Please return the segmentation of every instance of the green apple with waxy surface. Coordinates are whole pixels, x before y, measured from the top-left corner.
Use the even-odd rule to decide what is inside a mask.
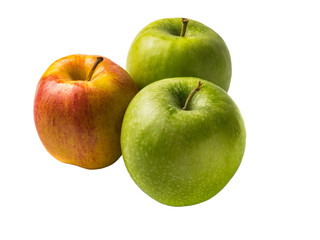
[[[216,84],[228,92],[231,79],[232,71],[230,53],[223,39],[213,30],[202,23],[184,18],[168,18],[161,19],[151,23],[141,30],[132,42],[127,58],[126,68],[138,87],[140,89],[153,82],[164,78],[181,77],[197,77],[205,79]]]
[[[237,170],[242,160],[245,148],[246,134],[244,123],[240,111],[234,102],[223,89],[208,81],[197,78],[185,77],[160,80],[145,87],[133,98],[126,111],[123,122],[121,134],[121,146],[124,162],[131,177],[142,190],[151,197],[164,204],[174,206],[183,206],[196,204],[209,199],[219,192],[229,181]]]

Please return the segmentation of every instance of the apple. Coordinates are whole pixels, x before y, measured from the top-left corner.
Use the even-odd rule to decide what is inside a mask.
[[[232,72],[230,55],[227,47],[223,39],[213,30],[199,22],[192,20],[177,18],[166,18],[154,22],[148,25],[140,31],[133,41],[128,53],[126,67],[126,69],[140,90],[147,85],[160,79],[176,77],[197,77],[205,79],[216,84],[228,92]]]
[[[129,103],[138,91],[132,79],[126,71],[110,60],[104,57],[92,55],[82,55],[78,54],[68,56],[55,61],[45,72],[38,83],[34,101],[34,119],[36,128],[39,136],[44,146],[51,155],[62,162],[71,164],[90,169],[96,169],[105,167],[112,164],[121,156],[120,137],[120,131],[124,113]]]
[[[134,182],[149,196],[161,203],[172,206],[182,206],[193,205],[208,200],[222,190],[236,172],[242,160],[245,148],[246,134],[244,122],[239,110],[234,102],[223,89],[208,81],[191,77],[163,79],[151,84],[142,89],[133,99],[127,109],[124,117],[121,134],[121,143],[122,153],[125,165]]]

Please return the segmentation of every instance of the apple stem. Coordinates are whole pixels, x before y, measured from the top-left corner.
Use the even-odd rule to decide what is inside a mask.
[[[200,81],[199,80],[198,85],[189,95],[187,99],[183,108],[181,109],[183,110],[187,110],[187,108],[191,99],[194,95],[195,93],[199,91],[201,86],[202,86],[203,83]]]
[[[187,27],[189,20],[188,18],[182,18],[182,26],[181,30],[180,37],[184,37],[186,32]]]
[[[91,70],[88,75],[87,80],[88,81],[90,81],[93,74],[95,70],[99,63],[103,61],[103,57],[97,57],[97,58]]]

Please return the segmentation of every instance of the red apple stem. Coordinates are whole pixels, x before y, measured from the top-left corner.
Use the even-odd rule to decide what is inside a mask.
[[[91,70],[88,75],[87,80],[88,81],[90,81],[93,74],[95,70],[99,63],[103,61],[103,57],[97,57],[97,58],[94,64],[91,69]]]
[[[187,27],[189,20],[188,18],[182,18],[182,26],[181,30],[180,37],[184,37],[186,32]]]
[[[191,99],[194,95],[195,93],[199,91],[201,86],[202,86],[203,83],[200,81],[199,80],[198,85],[189,95],[187,99],[183,108],[181,109],[183,110],[187,110],[189,103]]]

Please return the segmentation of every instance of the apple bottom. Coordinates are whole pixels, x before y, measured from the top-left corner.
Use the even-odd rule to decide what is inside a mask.
[[[35,121],[39,136],[44,146],[51,155],[60,161],[90,169],[102,168],[112,164],[121,156],[120,142],[120,136],[121,124],[125,108],[117,108],[122,102],[102,91],[97,90],[95,91],[89,89],[85,82],[80,82],[76,85],[67,86],[51,82],[46,82],[46,87],[39,87],[37,97],[35,103]]]

